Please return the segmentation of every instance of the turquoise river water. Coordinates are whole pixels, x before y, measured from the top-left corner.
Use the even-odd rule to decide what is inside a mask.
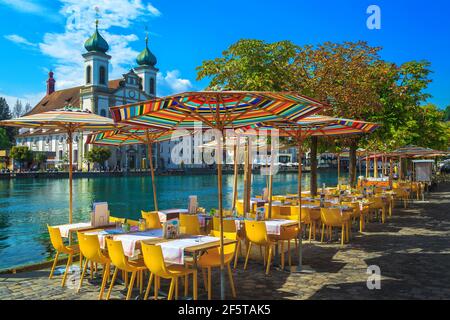
[[[11,180],[0,180],[0,270],[16,266],[44,261],[50,259],[53,252],[46,226],[68,223],[68,181],[64,179],[13,179]],[[85,178],[74,180],[74,222],[88,221],[90,217],[90,210],[94,201],[105,201],[109,203],[110,213],[114,216],[138,219],[140,215],[140,210],[152,210],[153,206],[150,177],[138,177]],[[186,208],[189,195],[197,195],[200,206],[204,207],[208,210],[217,207],[217,183],[216,176],[202,175],[184,176],[157,176],[157,185],[159,204],[160,209],[179,208]],[[293,173],[277,174],[274,178],[274,194],[296,193],[297,187],[297,175]],[[233,175],[224,175],[224,208],[231,208]],[[335,171],[325,171],[318,174],[319,187],[322,183],[334,186],[337,182],[337,175]],[[261,194],[266,184],[266,177],[261,175],[253,175],[252,194]],[[305,173],[301,184],[305,187],[309,184],[309,174]],[[239,177],[239,193],[242,198],[243,178]]]

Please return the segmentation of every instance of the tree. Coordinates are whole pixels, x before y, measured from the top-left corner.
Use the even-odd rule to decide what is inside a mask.
[[[28,101],[25,106],[23,114],[25,114],[29,113],[32,109],[32,107],[30,103]]]
[[[36,152],[34,155],[34,160],[42,169],[42,166],[47,162],[48,156],[47,158],[47,153],[43,152]]]
[[[0,97],[0,120],[7,120],[12,118],[12,115],[9,107],[6,101],[3,97]],[[17,131],[17,129],[13,127],[7,127],[5,128],[10,144],[12,145],[14,141],[14,137]]]
[[[444,118],[443,120],[448,122],[449,120],[450,122],[450,106],[447,106],[445,110]]]
[[[33,157],[32,153],[27,146],[13,146],[10,153],[10,157],[19,163],[19,169],[22,169],[23,165],[31,161]]]
[[[21,116],[22,116],[23,112],[23,107],[22,102],[18,99],[17,98],[15,105],[14,104],[13,115],[16,119],[17,118]]]
[[[92,150],[88,151],[87,156],[86,154],[86,159],[90,162],[99,164],[101,167],[111,156],[111,150],[107,148],[98,147],[94,147]]]
[[[11,142],[9,138],[6,130],[4,129],[6,128],[0,128],[0,149],[4,150],[5,149],[9,149],[11,146]]]

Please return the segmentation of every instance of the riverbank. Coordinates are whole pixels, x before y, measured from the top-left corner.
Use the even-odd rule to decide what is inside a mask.
[[[94,171],[86,172],[76,171],[72,174],[74,179],[80,178],[127,177],[150,176],[150,170],[136,170],[134,171]],[[24,172],[4,173],[0,173],[0,180],[17,179],[68,179],[68,172]],[[217,169],[213,167],[214,168],[198,168],[162,170],[156,170],[155,174],[159,176],[165,176],[169,175],[173,176],[192,175],[217,175]],[[279,173],[297,173],[297,167],[279,167]],[[223,168],[223,174],[234,174],[233,168]],[[305,173],[310,172],[310,167],[304,167],[302,171]],[[260,169],[254,169],[252,174],[260,174]],[[335,170],[330,168],[319,168],[320,171]],[[243,174],[243,169],[239,170],[239,174]]]
[[[323,243],[314,240],[311,244],[304,242],[304,263],[316,271],[312,274],[293,274],[274,270],[266,277],[262,263],[251,259],[247,270],[243,271],[243,263],[241,259],[234,274],[238,300],[257,299],[356,299],[450,299],[450,250],[448,244],[450,240],[450,218],[448,211],[450,204],[450,184],[440,185],[436,192],[428,194],[425,201],[412,201],[406,210],[400,205],[395,208],[393,216],[384,224],[377,222],[369,223],[364,233],[355,233],[350,243],[341,248],[339,242]],[[53,279],[48,279],[49,268],[44,268],[39,270],[0,275],[0,299],[62,299],[66,300],[97,299],[99,285],[98,280],[94,280],[91,284],[85,283],[78,294],[73,284],[61,289],[60,283],[61,275],[57,276]],[[381,277],[381,285],[379,289],[369,290],[367,286],[368,275],[366,270],[370,266],[380,267]],[[215,270],[212,275],[213,285],[213,298],[219,298],[219,276]],[[112,299],[123,299],[124,286],[119,284],[113,287]],[[199,286],[201,298],[205,298],[203,288]],[[165,282],[162,290],[167,290]],[[294,256],[296,249],[291,249]]]

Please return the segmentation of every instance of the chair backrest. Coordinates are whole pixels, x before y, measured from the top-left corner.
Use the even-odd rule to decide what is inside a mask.
[[[144,260],[146,266],[150,271],[152,273],[156,276],[165,276],[170,275],[166,267],[161,246],[152,244],[147,244],[141,241],[141,248]]]
[[[130,219],[127,219],[127,223],[131,226],[139,226],[139,221]]]
[[[57,227],[52,227],[48,225],[47,225],[50,237],[51,242],[54,248],[57,252],[61,252],[64,251],[65,247],[61,234],[60,229]]]
[[[245,223],[245,230],[247,239],[252,242],[256,244],[265,244],[267,241],[267,234],[266,225],[264,221],[250,221],[246,220]]]
[[[234,255],[236,248],[236,243],[232,244],[226,245],[224,247],[224,255]],[[236,240],[237,238],[237,233],[235,232],[224,232],[223,234],[225,239],[232,240]],[[211,231],[211,236],[215,237],[220,238],[220,231],[214,230]],[[221,247],[217,248],[219,254],[220,252],[220,248]]]
[[[238,215],[243,216],[244,214],[243,202],[242,200],[238,200],[236,203],[236,210],[238,214]]]
[[[236,231],[236,224],[235,220],[228,219],[224,219],[223,222],[223,227],[224,233],[230,232],[235,233]],[[213,230],[216,231],[220,231],[220,218],[216,217],[213,217]]]
[[[323,223],[327,225],[341,225],[343,221],[343,216],[342,218],[341,212],[339,208],[321,208],[321,218]]]
[[[304,223],[308,224],[311,223],[311,209],[309,208],[302,208],[301,211],[301,222]],[[292,218],[296,218],[297,221],[298,219],[299,211],[299,207],[297,206],[291,206],[290,208],[291,216]]]
[[[112,223],[121,222],[119,223],[124,223],[125,218],[121,218],[110,216],[109,218],[109,222]]]
[[[141,211],[141,214],[144,219],[145,219],[146,223],[146,227],[149,229],[159,229],[161,228],[161,224],[158,212],[156,211],[149,212]]]
[[[193,235],[199,235],[200,233],[200,226],[199,222],[198,217],[197,215],[181,214],[179,215],[180,223],[180,233],[184,234]]]
[[[91,261],[103,264],[107,261],[106,257],[101,253],[101,250],[98,235],[94,234],[91,235],[80,232],[77,233],[79,244],[80,251],[84,257]]]
[[[372,206],[375,207],[382,207],[384,206],[384,202],[382,198],[381,197],[373,196],[375,197],[370,197],[368,200],[371,202],[373,202]]]
[[[119,269],[127,271],[128,267],[127,259],[124,253],[122,243],[120,240],[115,240],[107,238],[106,241],[107,246],[108,250],[108,254],[111,260],[112,264],[116,266]]]

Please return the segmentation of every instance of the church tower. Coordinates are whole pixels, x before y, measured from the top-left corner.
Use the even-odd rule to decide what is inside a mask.
[[[141,78],[142,90],[147,94],[152,97],[156,97],[156,77],[159,70],[154,66],[157,64],[157,60],[154,54],[149,50],[148,45],[148,32],[145,39],[145,47],[143,51],[138,55],[136,61],[139,66],[134,69],[135,73]]]
[[[109,110],[108,96],[109,68],[109,61],[112,57],[105,53],[109,50],[109,46],[105,39],[101,36],[98,30],[98,19],[96,22],[95,32],[85,42],[84,46],[87,52],[82,55],[84,59],[84,85],[81,91],[81,105],[82,109],[87,109],[97,114],[104,116],[108,116]]]

